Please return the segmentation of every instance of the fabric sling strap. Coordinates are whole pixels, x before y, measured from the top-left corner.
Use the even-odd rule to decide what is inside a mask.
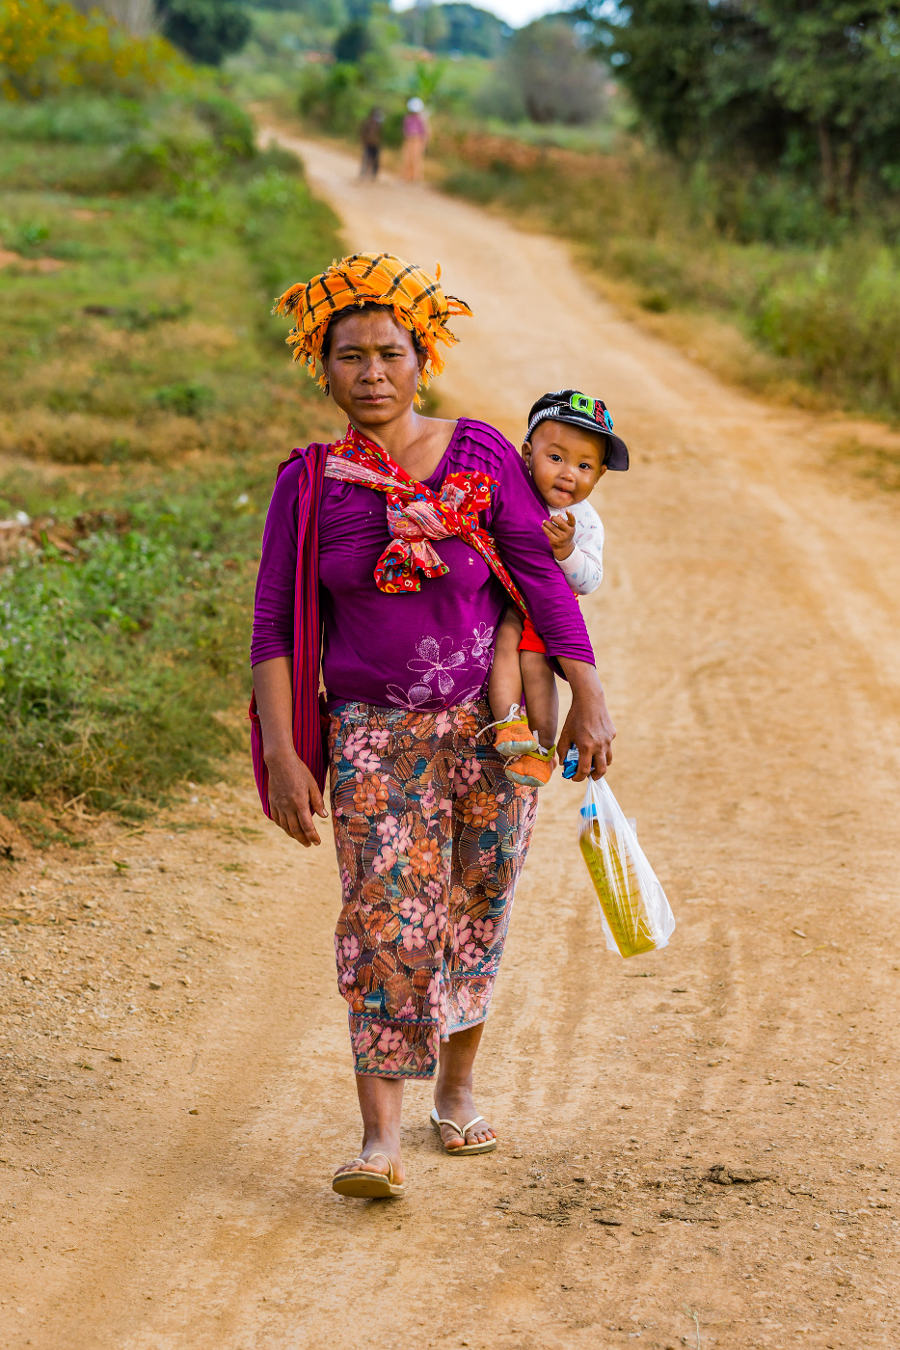
[[[296,458],[302,461],[298,484],[298,541],[294,599],[292,679],[293,699],[292,734],[295,751],[312,773],[320,789],[324,790],[326,767],[319,693],[319,673],[321,658],[321,635],[319,601],[318,556],[319,511],[328,446],[314,444],[303,450],[295,449],[279,467],[277,477]],[[267,816],[271,815],[268,799],[268,773],[263,755],[262,733],[254,694],[250,702],[251,746],[255,780],[263,810]]]
[[[294,596],[292,681],[293,699],[292,733],[295,750],[312,773],[321,791],[325,785],[324,710],[319,691],[321,648],[318,566],[319,511],[324,476],[370,487],[387,495],[387,525],[392,538],[375,565],[375,582],[384,593],[419,591],[422,579],[443,576],[449,571],[428,541],[456,535],[478,552],[526,618],[526,603],[501,560],[493,538],[479,523],[478,512],[490,506],[496,483],[486,475],[473,472],[448,474],[438,494],[412,478],[380,447],[349,425],[344,439],[330,446],[316,444],[295,451],[278,468],[278,476],[295,458],[302,460],[298,484],[298,538]],[[270,817],[267,770],[264,758],[261,728],[254,694],[250,702],[251,746],[256,784],[264,812]]]

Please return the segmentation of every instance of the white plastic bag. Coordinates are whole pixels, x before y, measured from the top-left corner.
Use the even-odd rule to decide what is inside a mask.
[[[588,779],[580,817],[579,845],[598,897],[607,948],[625,957],[665,947],[675,927],[675,919],[665,893],[605,779]]]

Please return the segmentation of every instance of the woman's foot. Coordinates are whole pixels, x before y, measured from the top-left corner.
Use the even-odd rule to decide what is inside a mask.
[[[371,1140],[365,1141],[359,1155],[349,1162],[339,1167],[334,1174],[335,1178],[349,1172],[367,1171],[388,1176],[392,1171],[392,1180],[397,1184],[402,1184],[405,1176],[399,1145],[396,1140]]]
[[[402,1166],[397,1148],[396,1166],[393,1157],[386,1152],[364,1145],[363,1155],[338,1168],[332,1179],[332,1188],[336,1193],[353,1198],[372,1199],[401,1198],[405,1193]]]
[[[400,1138],[403,1080],[363,1074],[355,1076],[363,1124],[363,1143],[359,1156],[338,1168],[332,1179],[332,1188],[339,1193],[364,1198],[375,1198],[403,1195],[404,1170],[401,1155]]]
[[[440,1124],[440,1132],[445,1148],[449,1151],[454,1151],[466,1145],[484,1144],[497,1139],[496,1132],[487,1120],[480,1116],[470,1087],[439,1087],[435,1091],[435,1109],[440,1120],[455,1122],[462,1128],[472,1121],[464,1136],[450,1124]]]
[[[455,1129],[449,1124],[438,1124],[444,1146],[452,1153],[464,1147],[472,1152],[486,1152],[496,1147],[496,1133],[488,1121],[482,1118],[473,1098],[473,1074],[474,1062],[484,1029],[484,1022],[452,1033],[441,1047],[434,1098],[437,1117],[441,1120],[454,1122],[461,1128]]]

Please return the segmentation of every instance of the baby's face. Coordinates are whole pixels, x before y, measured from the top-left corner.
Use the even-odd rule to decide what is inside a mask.
[[[523,454],[539,493],[551,509],[564,509],[587,498],[599,479],[607,471],[603,462],[605,445],[601,436],[561,422],[548,419],[539,423],[523,446]]]

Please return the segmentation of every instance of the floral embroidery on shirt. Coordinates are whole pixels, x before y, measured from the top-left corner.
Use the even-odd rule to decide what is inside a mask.
[[[468,650],[472,659],[484,665],[490,665],[492,660],[495,631],[494,627],[481,622],[473,630],[473,636],[464,645]]]
[[[464,664],[466,654],[464,649],[452,650],[452,638],[446,637],[440,641],[433,637],[427,635],[415,645],[420,659],[415,659],[408,662],[409,669],[422,672],[423,680],[429,683],[436,682],[439,692],[443,695],[449,694],[454,684],[454,678],[450,671]]]
[[[453,704],[469,701],[480,693],[483,683],[463,689],[457,688],[455,671],[475,663],[486,671],[491,664],[495,629],[482,622],[473,628],[471,637],[464,640],[460,647],[454,648],[452,638],[426,635],[416,643],[417,657],[407,663],[408,669],[419,677],[406,689],[393,683],[386,686],[387,696],[392,704],[412,710],[435,710],[446,706],[451,695]]]

